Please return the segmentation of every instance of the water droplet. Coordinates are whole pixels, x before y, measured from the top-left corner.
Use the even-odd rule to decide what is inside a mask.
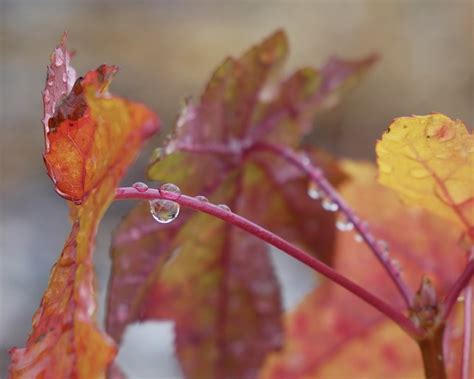
[[[338,204],[334,202],[331,198],[327,196],[323,196],[321,204],[322,208],[327,211],[332,212],[336,212],[339,208]]]
[[[363,242],[363,238],[361,234],[357,233],[354,236],[355,243],[356,242],[361,243]]]
[[[422,168],[417,168],[410,170],[410,175],[415,178],[425,178],[429,176],[430,176],[430,174],[426,169]]]
[[[310,181],[308,185],[307,193],[310,198],[315,200],[320,199],[323,195],[324,194],[322,190],[320,190],[315,182],[311,181]]]
[[[389,250],[388,243],[384,240],[379,240],[378,239],[377,244],[381,251],[386,252],[384,251],[388,252]]]
[[[64,63],[64,55],[63,51],[59,48],[57,48],[55,49],[54,60],[54,64],[59,67],[60,66]]]
[[[231,211],[230,207],[225,204],[219,204],[218,207],[224,210],[229,212]]]
[[[460,295],[457,299],[458,302],[464,302],[465,300],[465,299],[464,295]]]
[[[170,183],[166,183],[166,184],[161,185],[159,189],[161,191],[165,191],[170,194],[169,195],[168,197],[172,199],[176,199],[180,197],[181,195],[181,191],[179,187],[174,184]]]
[[[158,147],[153,150],[151,155],[150,158],[150,162],[158,162],[162,160],[164,156],[164,151],[162,148]]]
[[[392,259],[391,263],[392,265],[395,269],[395,270],[400,272],[401,270],[401,266],[399,261],[395,259]]]
[[[139,192],[146,192],[148,189],[148,185],[142,182],[137,182],[135,183],[131,186]]]
[[[349,231],[353,230],[354,226],[352,222],[343,214],[342,213],[338,215],[336,222],[336,228],[340,231]]]
[[[305,154],[301,154],[301,163],[306,166],[307,166],[311,164],[311,161],[309,157]]]
[[[65,71],[62,75],[62,80],[63,82],[67,82],[67,74]]]
[[[201,202],[205,203],[209,203],[209,199],[208,201],[207,197],[200,195],[199,195],[195,197],[195,199]]]
[[[151,214],[156,221],[160,223],[166,224],[171,222],[177,218],[179,214],[180,208],[179,204],[169,200],[158,199],[154,199],[149,201]]]

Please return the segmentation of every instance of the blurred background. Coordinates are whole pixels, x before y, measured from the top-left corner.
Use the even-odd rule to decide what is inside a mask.
[[[291,51],[287,72],[302,65],[320,66],[332,53],[348,58],[358,58],[376,50],[383,58],[357,89],[350,94],[340,106],[317,120],[318,127],[312,138],[315,143],[341,156],[373,159],[375,142],[394,117],[438,111],[463,120],[471,127],[474,123],[474,2],[470,0],[410,0],[204,1],[124,1],[0,0],[0,136],[1,158],[0,189],[0,378],[5,377],[9,360],[7,350],[13,346],[23,346],[30,330],[32,316],[46,287],[50,268],[61,250],[69,230],[66,205],[55,193],[42,165],[43,144],[41,91],[44,86],[45,70],[50,54],[65,30],[69,31],[69,46],[78,52],[72,63],[80,74],[103,63],[117,64],[121,69],[111,87],[113,93],[144,102],[158,112],[166,127],[171,126],[182,99],[189,95],[198,95],[213,69],[227,55],[237,55],[281,26],[289,35]],[[133,326],[127,333],[118,361],[131,378],[180,378],[179,369],[173,357],[171,323],[150,324],[143,326]],[[105,287],[109,269],[108,248],[111,231],[131,204],[114,204],[102,223],[97,242],[96,260],[99,277],[101,320]],[[312,285],[312,275],[290,259],[278,257],[277,270],[283,281],[285,306],[293,306]],[[160,137],[155,137],[125,180],[128,184],[143,178],[144,167],[151,147],[157,144]]]

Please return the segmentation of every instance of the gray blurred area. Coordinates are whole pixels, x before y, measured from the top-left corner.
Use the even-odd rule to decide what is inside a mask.
[[[188,95],[198,95],[214,67],[228,54],[237,55],[281,26],[289,35],[291,54],[287,67],[288,71],[303,65],[319,66],[333,53],[349,58],[358,58],[376,50],[383,58],[362,84],[338,107],[318,120],[313,142],[341,156],[374,159],[374,143],[394,117],[438,111],[463,120],[471,127],[474,123],[474,1],[437,0],[231,1],[87,1],[0,0],[0,145],[1,149],[0,196],[0,377],[5,377],[8,363],[7,349],[13,346],[23,346],[30,329],[31,319],[47,283],[50,268],[61,250],[69,230],[66,205],[54,192],[42,162],[43,139],[41,95],[49,56],[64,30],[69,30],[69,46],[77,51],[73,63],[80,74],[103,63],[117,64],[121,69],[110,89],[115,93],[144,102],[158,112],[166,127],[172,125],[181,100]],[[118,359],[131,378],[180,378],[179,369],[173,358],[171,325],[149,323],[130,330]],[[104,293],[109,268],[108,249],[111,231],[131,204],[114,204],[105,218],[98,235],[96,257],[102,317]],[[312,275],[288,258],[277,258],[277,268],[284,284],[285,305],[293,305],[312,284]],[[151,147],[159,142],[159,135],[151,143],[124,182],[129,184],[143,177],[144,167]]]

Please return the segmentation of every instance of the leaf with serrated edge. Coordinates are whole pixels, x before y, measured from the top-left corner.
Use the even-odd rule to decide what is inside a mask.
[[[423,368],[420,353],[415,342],[395,324],[350,293],[330,282],[324,282],[322,286],[316,289],[304,299],[297,309],[289,314],[286,321],[287,342],[282,352],[272,354],[266,363],[261,377],[266,379],[301,378],[316,377],[320,379],[351,376],[356,377],[392,378],[423,377]],[[439,296],[443,296],[452,285],[463,268],[464,261],[461,247],[456,246],[457,234],[456,227],[425,211],[410,209],[400,203],[395,194],[375,182],[376,171],[372,165],[345,161],[343,166],[352,179],[347,180],[341,187],[341,194],[364,220],[368,221],[377,236],[388,242],[390,258],[397,260],[403,268],[402,275],[413,289],[417,289],[422,274],[427,274],[436,286]],[[336,245],[335,269],[393,305],[402,308],[404,304],[384,271],[364,244],[355,241],[353,233],[339,232]],[[457,258],[447,257],[446,251],[454,252]],[[405,230],[416,230],[418,233],[400,233]]]
[[[465,125],[460,120],[453,120],[439,113],[424,116],[403,117],[395,120],[390,126],[376,146],[378,161],[380,183],[396,191],[407,203],[425,208],[436,214],[449,219],[461,226],[468,236],[474,239],[474,135],[468,131]]]
[[[104,65],[78,79],[69,93],[67,83],[61,88],[62,74],[66,74],[65,79],[69,78],[73,70],[69,65],[69,57],[64,38],[52,56],[48,70],[46,90],[54,88],[54,100],[43,95],[45,102],[45,127],[46,149],[44,157],[48,172],[55,184],[56,191],[68,200],[73,200],[77,205],[70,205],[74,225],[60,257],[52,270],[48,286],[33,319],[33,327],[25,348],[11,350],[12,360],[10,371],[10,378],[102,378],[116,351],[114,342],[97,328],[94,321],[96,308],[94,285],[93,259],[92,255],[96,231],[103,214],[114,197],[116,186],[127,168],[133,161],[143,143],[158,127],[158,120],[152,111],[142,105],[109,95],[106,91],[111,76],[117,69]]]

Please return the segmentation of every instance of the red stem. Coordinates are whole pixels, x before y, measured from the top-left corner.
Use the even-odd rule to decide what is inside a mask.
[[[471,360],[472,338],[472,286],[468,285],[465,290],[464,295],[464,332],[462,360],[462,370],[461,379],[467,379],[471,378],[470,373]]]
[[[176,194],[155,189],[149,189],[145,192],[139,192],[134,187],[116,188],[115,200],[138,199],[146,200],[159,199],[171,200],[181,205],[213,216],[221,219],[248,232],[298,260],[339,285],[363,300],[385,315],[396,323],[406,332],[415,338],[419,338],[422,333],[407,317],[387,303],[377,297],[309,254],[262,227],[232,212],[230,212],[215,205],[203,202],[190,196],[182,195],[176,198]]]
[[[352,224],[363,240],[371,250],[389,275],[395,285],[399,291],[408,307],[412,306],[414,295],[401,276],[400,270],[394,267],[389,257],[378,244],[377,240],[369,231],[367,227],[364,223],[343,199],[325,177],[322,170],[307,162],[307,158],[302,156],[291,149],[283,146],[265,143],[259,143],[252,146],[251,149],[264,150],[272,152],[298,167],[301,170],[307,174],[310,180],[314,181],[317,185],[332,201],[338,205],[338,208]]]
[[[469,254],[468,263],[464,270],[448,292],[443,302],[444,303],[443,320],[445,321],[448,317],[452,309],[456,303],[459,296],[463,290],[468,284],[474,274],[474,246]]]

